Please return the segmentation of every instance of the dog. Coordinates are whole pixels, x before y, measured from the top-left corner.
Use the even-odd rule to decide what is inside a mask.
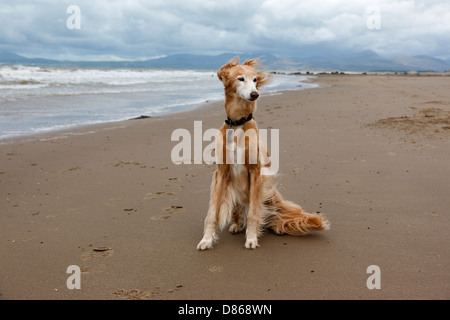
[[[197,246],[198,250],[211,249],[218,238],[217,233],[230,223],[229,232],[234,234],[246,230],[245,248],[254,249],[259,246],[258,237],[264,229],[270,229],[277,234],[303,235],[316,231],[326,230],[330,228],[330,222],[321,214],[312,214],[304,212],[300,206],[284,199],[277,189],[274,180],[274,175],[270,174],[270,163],[267,149],[260,138],[253,139],[249,132],[258,133],[258,128],[253,114],[256,110],[256,101],[259,96],[258,90],[269,81],[268,75],[264,70],[260,70],[261,62],[260,58],[250,59],[239,65],[240,57],[235,57],[229,61],[218,70],[217,75],[224,86],[225,98],[224,107],[228,118],[218,132],[216,138],[216,161],[217,167],[213,176],[211,186],[209,207],[204,224],[204,232],[203,237]],[[234,158],[234,150],[240,151],[241,157]]]

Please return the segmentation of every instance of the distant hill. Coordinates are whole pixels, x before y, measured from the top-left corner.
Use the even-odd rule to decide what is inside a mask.
[[[214,56],[202,55],[178,54],[157,59],[148,60],[143,62],[143,65],[150,68],[169,68],[184,69],[188,68],[195,69],[215,69],[219,68],[227,61],[238,55],[242,61],[253,58],[262,56],[266,64],[278,59],[275,56],[261,53],[247,54],[225,53],[223,54]]]
[[[288,66],[291,70],[295,69],[302,70],[328,70],[351,71],[432,71],[441,72],[450,70],[450,62],[427,56],[404,56],[391,59],[385,58],[370,50],[367,50],[336,57],[330,60],[316,60],[312,59],[301,61],[297,61],[293,60],[285,62],[278,67]]]
[[[381,71],[392,70],[401,71],[405,70],[405,66],[389,59],[383,57],[370,50],[365,50],[367,51],[363,51],[342,56],[337,59],[333,62],[336,69],[343,70],[350,70],[354,71],[363,69],[365,71]]]
[[[24,59],[23,57],[14,53],[8,52],[0,52],[0,61],[4,61],[8,62],[13,61]]]
[[[147,68],[216,70],[227,61],[236,56],[240,56],[242,61],[251,58],[262,56],[264,60],[264,64],[267,69],[272,70],[307,71],[350,71],[434,71],[441,72],[450,70],[450,62],[424,55],[416,56],[399,56],[391,59],[385,58],[370,50],[363,51],[339,56],[332,59],[328,60],[322,58],[317,60],[313,58],[305,60],[293,58],[279,58],[271,54],[257,53],[247,53],[243,54],[231,53],[225,53],[213,56],[209,55],[176,54],[160,58],[141,61],[65,61],[36,58],[26,58],[17,54],[9,52],[0,52],[0,63],[7,64],[18,64],[75,67],[112,68]]]
[[[398,63],[407,66],[411,69],[416,70],[439,70],[441,71],[450,70],[450,66],[447,61],[423,55],[418,55],[416,56],[398,56],[392,60]]]

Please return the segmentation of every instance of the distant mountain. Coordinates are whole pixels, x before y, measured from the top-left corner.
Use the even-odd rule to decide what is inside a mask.
[[[1,63],[10,64],[20,64],[41,65],[58,65],[62,63],[61,61],[45,59],[41,58],[26,58],[17,54],[9,52],[0,52],[0,65]]]
[[[23,57],[14,53],[8,52],[0,52],[0,61],[10,62],[11,61],[18,61],[25,58],[23,58]]]
[[[445,61],[441,59],[436,58],[423,55],[416,56],[399,56],[394,58],[393,61],[408,67],[409,69],[421,71],[427,71],[434,70],[443,71],[450,70],[450,65]]]
[[[355,71],[359,70],[370,71],[380,71],[393,70],[400,71],[405,70],[403,65],[399,64],[394,61],[384,58],[371,50],[367,50],[342,56],[331,62],[335,69],[342,70]]]
[[[224,62],[229,60],[236,56],[240,57],[241,61],[257,57],[262,57],[266,63],[277,59],[274,55],[259,53],[248,54],[226,53],[214,56],[206,55],[177,54],[155,59],[151,59],[143,61],[65,61],[36,58],[26,58],[14,53],[4,52],[0,52],[0,63],[38,65],[60,66],[73,67],[94,67],[117,68],[141,68],[186,69],[194,69],[215,70],[224,64]]]
[[[351,71],[434,71],[441,72],[450,70],[450,64],[443,60],[427,56],[404,56],[391,59],[385,58],[370,50],[369,50],[337,56],[331,60],[314,60],[294,62],[290,65],[290,69],[309,70],[328,70]]]
[[[173,55],[157,59],[148,60],[141,63],[146,67],[155,68],[196,69],[212,69],[214,70],[219,68],[227,61],[238,55],[241,61],[262,56],[266,64],[278,59],[275,56],[261,53],[247,54],[223,53],[223,54],[214,56],[202,55],[180,54]]]
[[[270,70],[311,71],[421,71],[436,71],[440,72],[450,70],[450,62],[427,56],[400,56],[390,59],[381,56],[370,50],[363,51],[339,56],[329,60],[321,58],[317,59],[302,60],[294,58],[279,58],[270,54],[258,53],[247,53],[243,54],[231,53],[224,53],[216,56],[206,55],[177,54],[155,59],[139,61],[64,61],[36,58],[26,58],[14,53],[8,52],[0,52],[0,63],[9,64],[44,65],[51,66],[80,67],[107,68],[147,68],[216,70],[227,61],[236,56],[240,56],[241,61],[251,58],[262,56],[263,58],[265,67]]]

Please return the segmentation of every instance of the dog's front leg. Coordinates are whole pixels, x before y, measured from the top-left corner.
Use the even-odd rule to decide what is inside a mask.
[[[250,192],[249,207],[247,219],[246,239],[245,248],[250,249],[255,249],[258,245],[258,239],[257,239],[259,232],[261,223],[262,207],[263,203],[261,197],[262,197],[263,185],[262,176],[260,176],[259,169],[255,168],[250,170]]]
[[[226,176],[223,171],[219,168],[215,172],[211,186],[211,190],[209,207],[204,226],[204,234],[202,240],[198,243],[197,248],[199,250],[204,250],[212,248],[215,240],[217,239],[216,233],[218,222],[218,217],[223,195],[226,188]]]

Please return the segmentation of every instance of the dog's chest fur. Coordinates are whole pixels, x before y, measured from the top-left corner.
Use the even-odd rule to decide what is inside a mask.
[[[245,144],[243,135],[234,135],[233,131],[227,131],[226,148],[227,155],[233,155],[233,163],[229,159],[227,162],[229,167],[228,174],[228,178],[230,182],[229,186],[229,190],[233,195],[235,202],[242,204],[248,202],[249,190],[249,175],[247,167],[245,164]],[[238,126],[234,129],[242,129],[242,126]],[[243,132],[243,131],[239,130],[234,132]]]

